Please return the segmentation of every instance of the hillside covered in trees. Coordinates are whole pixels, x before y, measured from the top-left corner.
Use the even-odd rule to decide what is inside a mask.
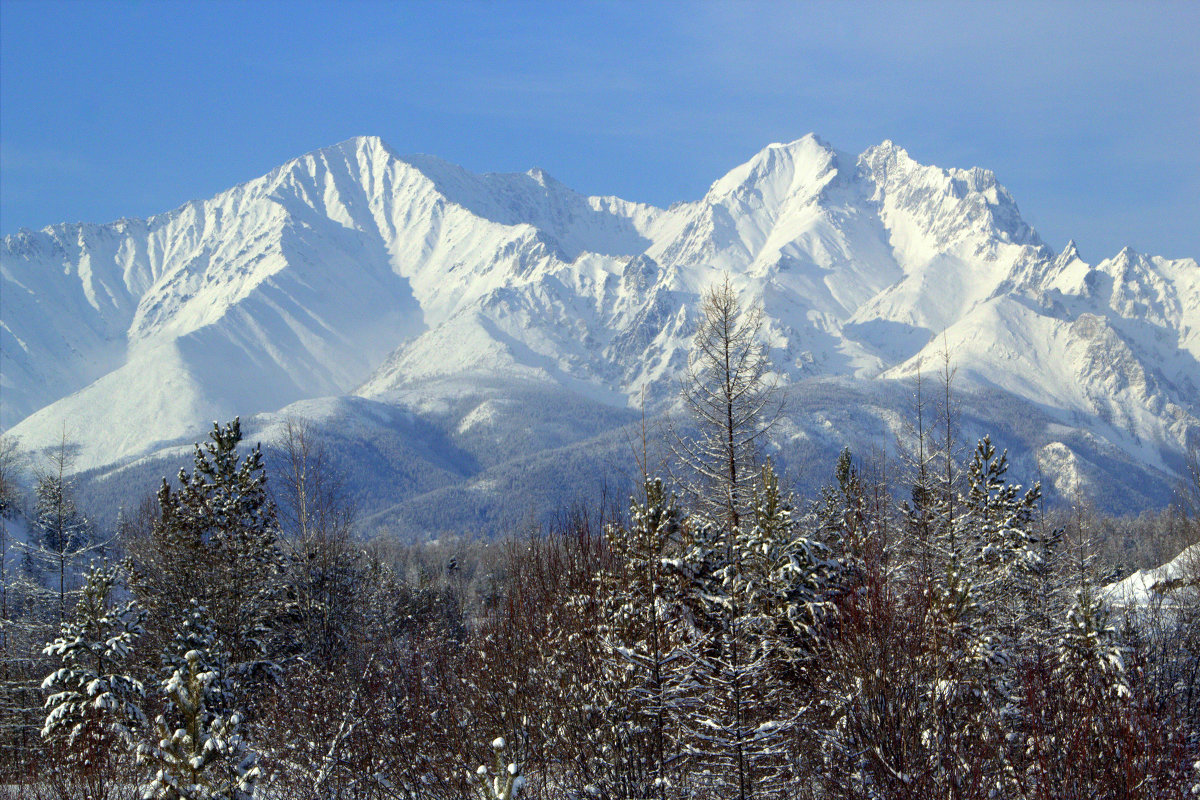
[[[669,430],[643,429],[629,451],[641,484],[629,500],[560,510],[557,523],[490,541],[463,536],[411,543],[365,537],[319,436],[297,421],[265,448],[245,446],[240,420],[215,425],[186,468],[145,500],[133,496],[107,536],[74,503],[65,440],[54,463],[37,471],[33,498],[20,497],[12,448],[3,449],[3,598],[0,637],[0,790],[14,797],[239,799],[668,798],[1168,798],[1200,795],[1200,565],[1186,562],[1134,603],[1104,590],[1138,554],[1122,531],[1152,534],[1167,557],[1200,540],[1200,470],[1171,509],[1135,522],[1096,516],[1085,507],[1046,509],[1039,485],[1012,474],[1001,441],[960,439],[951,355],[912,382],[912,409],[895,458],[845,450],[834,463],[805,465],[826,475],[821,492],[796,497],[761,445],[781,414],[755,308],[743,309],[728,281],[706,292],[682,393],[690,418]]]

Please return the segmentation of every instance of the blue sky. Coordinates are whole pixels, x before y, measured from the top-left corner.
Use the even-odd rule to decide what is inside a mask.
[[[1200,254],[1200,3],[623,3],[142,3],[0,0],[0,233],[70,220],[103,222],[164,211],[255,177],[294,156],[360,134],[378,134],[400,153],[431,152],[475,171],[517,171],[538,165],[577,190],[661,204],[698,198],[713,180],[767,144],[813,133],[852,154],[889,137],[926,164],[994,169],[1030,221],[1055,248],[1074,236],[1085,258],[1096,261],[1124,247],[1175,257]]]

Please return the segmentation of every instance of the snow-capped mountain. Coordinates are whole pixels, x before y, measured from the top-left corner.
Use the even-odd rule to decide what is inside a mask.
[[[269,413],[312,398],[355,395],[373,407],[402,409],[437,423],[461,445],[490,435],[534,449],[567,446],[572,436],[542,435],[546,409],[568,396],[612,428],[643,402],[653,412],[671,406],[686,359],[698,296],[713,279],[727,272],[746,302],[762,303],[775,368],[794,393],[810,381],[902,387],[948,349],[967,387],[1030,409],[1046,422],[1019,443],[1062,491],[1091,490],[1106,470],[1097,453],[1114,453],[1145,469],[1142,480],[1169,483],[1187,446],[1200,442],[1200,270],[1195,259],[1169,260],[1129,251],[1090,265],[1071,246],[1055,254],[1022,219],[1013,199],[991,172],[923,166],[890,141],[850,156],[812,136],[770,146],[714,183],[703,198],[666,209],[574,192],[539,170],[510,175],[476,175],[430,156],[399,157],[377,138],[361,137],[301,157],[252,182],[150,219],[56,226],[4,237],[0,321],[0,423],[33,451],[61,440],[64,429],[81,444],[78,469],[104,471],[193,439],[214,419]],[[582,423],[575,442],[604,432]],[[798,426],[792,444],[815,433]]]

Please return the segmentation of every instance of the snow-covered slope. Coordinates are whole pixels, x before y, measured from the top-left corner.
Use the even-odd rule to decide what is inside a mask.
[[[0,423],[32,450],[47,446],[67,432],[81,443],[79,469],[104,471],[200,435],[210,420],[270,412],[313,397],[350,395],[435,416],[477,386],[508,387],[532,410],[513,415],[501,387],[445,431],[463,444],[475,430],[555,428],[535,393],[619,411],[645,403],[653,413],[671,406],[686,358],[699,295],[719,274],[728,273],[746,301],[762,303],[773,360],[782,381],[797,387],[814,378],[905,382],[947,347],[969,385],[1038,410],[1047,422],[1023,441],[1062,492],[1095,490],[1099,453],[1112,452],[1146,466],[1145,480],[1169,480],[1188,444],[1200,441],[1200,271],[1194,258],[1174,261],[1126,252],[1092,265],[1071,246],[1056,255],[1023,220],[1012,197],[986,169],[948,170],[919,164],[891,141],[850,156],[813,136],[770,146],[714,183],[702,199],[665,208],[578,194],[537,169],[514,175],[475,175],[431,156],[399,157],[377,138],[361,137],[303,156],[259,179],[161,216],[104,225],[63,225],[6,237],[0,250]],[[529,446],[565,447],[569,440],[533,434]]]
[[[1184,549],[1181,553],[1169,562],[1153,569],[1137,571],[1121,580],[1105,586],[1102,590],[1102,595],[1109,603],[1119,607],[1158,607],[1186,597],[1194,601],[1200,589],[1200,543]]]

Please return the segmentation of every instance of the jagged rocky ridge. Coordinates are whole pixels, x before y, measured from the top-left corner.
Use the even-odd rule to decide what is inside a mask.
[[[652,415],[669,410],[687,354],[697,298],[710,281],[727,272],[747,301],[764,305],[771,355],[795,409],[776,440],[782,458],[848,444],[887,446],[902,424],[913,374],[947,348],[958,366],[968,417],[1012,428],[1012,446],[1029,472],[1040,471],[1061,494],[1090,493],[1104,504],[1137,505],[1163,501],[1188,445],[1200,441],[1200,270],[1195,259],[1170,260],[1126,251],[1091,265],[1072,245],[1055,254],[1022,219],[1011,196],[989,171],[924,167],[890,141],[849,156],[813,136],[770,146],[717,181],[703,198],[666,209],[576,193],[539,170],[513,175],[476,175],[430,156],[399,157],[377,138],[361,137],[305,155],[252,182],[147,220],[61,225],[4,237],[0,318],[0,423],[32,451],[53,445],[65,430],[81,444],[77,466],[95,480],[127,481],[176,456],[214,419],[261,414],[250,428],[267,436],[284,412],[308,415],[356,453],[389,442],[392,472],[401,460],[430,465],[428,474],[367,507],[382,514],[458,488],[478,500],[475,516],[493,523],[506,483],[490,473],[526,473],[553,452],[584,474],[620,461],[624,426],[643,402]],[[413,511],[404,527],[428,525]]]

